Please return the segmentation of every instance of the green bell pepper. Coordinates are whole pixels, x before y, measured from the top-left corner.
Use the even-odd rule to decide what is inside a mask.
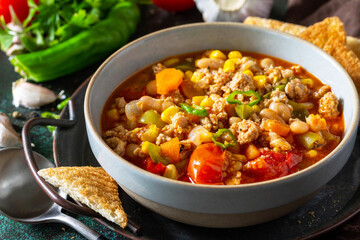
[[[227,98],[226,101],[231,104],[238,104],[240,105],[245,104],[239,100],[235,99],[235,96],[239,94],[240,94],[251,97],[252,96],[254,96],[256,99],[249,102],[247,105],[252,106],[257,104],[260,102],[261,98],[260,94],[252,90],[248,90],[250,91],[235,91],[230,94]]]
[[[14,66],[16,71],[28,78],[40,82],[47,81],[72,73],[107,57],[114,51],[126,43],[131,34],[135,31],[136,26],[139,20],[140,13],[136,4],[124,1],[117,4],[111,9],[107,17],[90,28],[81,32],[67,40],[52,47],[42,50],[30,53],[22,54],[14,56],[10,61]]]
[[[180,107],[185,111],[190,114],[200,116],[202,117],[207,116],[207,112],[205,108],[200,106],[193,106],[193,107],[185,103],[180,103]]]
[[[222,149],[226,149],[228,147],[232,147],[236,146],[237,142],[237,141],[236,137],[233,134],[229,129],[219,129],[212,137],[212,141],[217,145],[221,147]],[[225,140],[224,143],[222,143],[216,140],[218,138],[224,134],[228,134],[230,137],[232,141],[230,142],[229,142]]]

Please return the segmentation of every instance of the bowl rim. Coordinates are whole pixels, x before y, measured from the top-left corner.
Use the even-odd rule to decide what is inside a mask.
[[[326,162],[338,152],[350,139],[353,134],[355,134],[359,123],[359,97],[354,82],[344,68],[337,60],[322,49],[314,44],[291,34],[277,30],[255,25],[250,25],[242,23],[226,22],[217,22],[209,23],[201,22],[199,23],[191,23],[167,28],[150,33],[134,40],[125,45],[116,51],[105,60],[91,77],[86,92],[84,102],[84,109],[85,123],[88,130],[93,133],[93,137],[107,150],[107,152],[133,170],[145,175],[147,177],[162,183],[165,184],[178,185],[185,188],[212,189],[234,189],[251,188],[273,184],[277,184],[302,176],[306,174],[310,174]],[[131,163],[124,158],[116,154],[105,142],[98,133],[91,118],[89,108],[89,101],[90,93],[97,77],[110,62],[120,53],[125,49],[137,44],[139,44],[143,41],[156,35],[188,28],[212,26],[238,26],[241,28],[252,28],[259,29],[262,31],[275,33],[292,39],[301,42],[310,48],[313,48],[319,54],[323,55],[338,71],[342,72],[344,76],[350,84],[352,93],[355,97],[354,102],[354,113],[349,123],[348,132],[343,137],[339,145],[326,156],[317,162],[306,168],[294,173],[274,179],[259,182],[236,185],[222,185],[200,184],[196,184],[167,178],[153,174]]]

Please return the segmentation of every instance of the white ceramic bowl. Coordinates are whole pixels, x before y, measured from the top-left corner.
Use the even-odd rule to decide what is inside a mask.
[[[359,118],[359,98],[353,83],[343,68],[333,58],[317,47],[296,37],[276,31],[237,23],[217,23],[209,24],[202,23],[180,26],[160,31],[141,38],[123,47],[106,60],[96,72],[89,83],[85,99],[85,115],[87,132],[92,151],[101,165],[133,199],[156,212],[174,220],[194,225],[210,227],[235,227],[252,225],[271,220],[281,216],[295,209],[309,199],[322,187],[339,172],[348,159],[354,146]],[[310,167],[294,174],[277,179],[264,182],[235,186],[220,186],[198,185],[172,180],[152,174],[135,166],[119,156],[107,146],[100,136],[100,118],[103,107],[108,97],[119,84],[136,72],[167,57],[208,49],[223,49],[258,52],[280,58],[302,66],[326,84],[330,85],[342,104],[345,123],[345,133],[342,141],[328,156]]]

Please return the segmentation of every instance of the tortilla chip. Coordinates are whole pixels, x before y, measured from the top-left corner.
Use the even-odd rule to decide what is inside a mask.
[[[283,22],[275,20],[258,18],[259,17],[249,17],[243,22],[246,24],[258,25],[275,29],[296,35],[318,46],[334,57],[345,69],[353,80],[360,94],[360,59],[357,57],[360,56],[360,40],[351,37],[347,37],[345,32],[344,25],[339,18],[335,17],[326,18],[326,19],[307,28],[303,26]],[[357,52],[358,56],[354,53]]]
[[[357,56],[359,59],[360,57],[360,39],[354,37],[348,36],[347,35],[346,41],[347,39],[347,44],[348,48],[354,52]]]
[[[352,51],[345,45],[341,45],[341,44],[336,47],[335,48],[332,54],[332,55],[345,69],[349,74],[353,81],[356,87],[359,94],[360,94],[360,60],[353,51]]]
[[[345,30],[344,25],[339,18],[335,17],[330,17],[332,18],[327,18],[320,22],[313,25],[309,27],[304,31],[299,34],[299,37],[311,42],[321,48],[327,52],[332,55],[332,53],[338,45],[346,45],[346,34]]]
[[[289,33],[294,35],[298,35],[302,32],[307,29],[307,27],[299,25],[288,23],[283,22],[275,20],[256,17],[247,17],[244,22],[245,24],[256,25],[270,28],[278,30]]]

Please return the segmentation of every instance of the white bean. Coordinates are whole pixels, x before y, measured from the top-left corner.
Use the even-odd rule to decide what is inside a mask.
[[[290,129],[292,133],[297,134],[301,134],[306,133],[309,129],[309,128],[308,124],[302,121],[298,120],[295,121],[290,124]]]
[[[240,122],[243,120],[241,118],[237,117],[230,117],[229,122],[230,126],[231,125],[235,123]]]
[[[264,109],[262,110],[261,110],[259,114],[261,118],[265,118],[277,120],[283,123],[285,123],[285,122],[282,117],[281,117],[274,111],[270,109]]]
[[[274,111],[287,122],[290,119],[291,115],[291,111],[289,107],[284,103],[280,102],[272,102],[268,108]]]
[[[152,80],[154,81],[150,81],[146,86],[146,93],[151,96],[156,96],[157,94],[156,80]]]
[[[268,69],[272,66],[275,66],[275,62],[271,59],[269,58],[265,58],[260,61],[260,65],[263,69],[267,70]]]
[[[213,59],[207,58],[203,58],[199,60],[196,63],[199,68],[206,68],[215,69],[222,68],[224,64],[224,60],[220,59]]]

